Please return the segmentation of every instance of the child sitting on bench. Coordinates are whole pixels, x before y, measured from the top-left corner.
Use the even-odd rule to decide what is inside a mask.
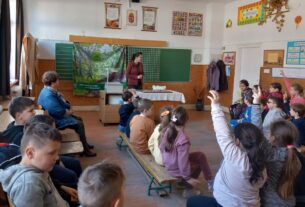
[[[177,107],[179,108],[174,109],[172,113],[171,120],[167,129],[162,135],[161,139],[160,148],[162,155],[163,160],[165,167],[171,176],[176,177],[182,177],[186,184],[186,188],[183,193],[183,197],[189,197],[195,194],[201,193],[193,190],[199,184],[198,177],[202,171],[205,179],[208,183],[209,190],[212,190],[213,178],[207,159],[204,153],[200,152],[189,152],[190,148],[190,140],[185,133],[184,129],[185,125],[188,120],[188,115],[186,110],[182,107]]]
[[[153,106],[152,101],[151,101],[147,99],[141,99],[139,103],[139,110],[141,114],[134,117],[131,121],[130,126],[131,132],[130,137],[130,141],[136,152],[140,154],[150,154],[150,152],[148,148],[148,141],[155,127],[154,121],[150,118],[153,114]]]

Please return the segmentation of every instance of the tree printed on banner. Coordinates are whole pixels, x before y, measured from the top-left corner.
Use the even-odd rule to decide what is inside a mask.
[[[117,45],[101,44],[75,43],[74,56],[74,71],[73,75],[74,87],[74,95],[94,96],[98,96],[100,90],[104,88],[104,84],[107,80],[110,82],[121,82],[123,78],[123,73],[126,63],[125,50],[124,46]]]

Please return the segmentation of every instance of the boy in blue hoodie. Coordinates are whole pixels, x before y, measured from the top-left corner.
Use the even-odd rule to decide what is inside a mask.
[[[46,124],[40,123],[31,125],[27,128],[21,141],[21,150],[22,158],[21,163],[0,171],[0,181],[2,184],[4,190],[10,198],[15,206],[40,207],[40,206],[47,207],[65,207],[69,206],[68,203],[63,200],[56,189],[49,175],[49,171],[51,171],[57,160],[61,144],[61,134],[55,129]],[[75,195],[75,199],[77,199],[77,195]]]
[[[252,96],[251,96],[248,95],[244,97],[244,100],[243,100],[246,105],[247,106],[245,110],[242,114],[240,119],[232,119],[230,122],[230,124],[233,129],[240,123],[251,123],[251,118],[252,104],[253,100]]]

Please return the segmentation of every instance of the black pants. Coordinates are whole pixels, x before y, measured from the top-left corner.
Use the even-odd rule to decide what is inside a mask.
[[[85,129],[82,118],[74,115],[70,115],[77,120],[77,124],[67,126],[64,128],[62,129],[71,128],[69,129],[74,129],[77,134],[78,134],[80,138],[80,142],[81,141],[84,148],[84,151],[88,151],[89,149],[88,142],[87,144],[87,139],[85,133]]]

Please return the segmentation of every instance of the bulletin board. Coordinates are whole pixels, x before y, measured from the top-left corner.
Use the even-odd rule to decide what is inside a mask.
[[[305,65],[305,41],[290,41],[289,43],[288,41],[287,49],[286,64],[289,65]]]
[[[272,68],[272,77],[282,77],[281,73],[280,75],[281,70],[283,70],[287,78],[301,79],[305,79],[305,68]]]

